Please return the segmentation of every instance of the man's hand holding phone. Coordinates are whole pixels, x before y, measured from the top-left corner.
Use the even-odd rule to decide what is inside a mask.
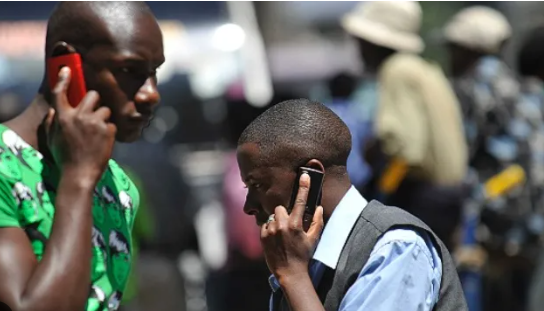
[[[276,277],[281,284],[290,280],[296,280],[300,277],[309,277],[308,270],[308,265],[319,238],[324,225],[323,218],[323,209],[320,205],[316,210],[312,222],[307,232],[304,231],[303,224],[303,218],[306,207],[310,185],[310,176],[305,173],[300,177],[298,190],[293,208],[290,215],[284,206],[279,206],[275,208],[275,213],[267,223],[262,226],[261,231],[261,239],[267,263],[270,270]]]
[[[49,149],[59,169],[64,173],[69,172],[72,177],[76,177],[81,181],[96,184],[101,177],[111,156],[115,140],[116,128],[114,124],[107,122],[111,114],[110,108],[104,107],[98,107],[99,101],[99,95],[94,91],[89,91],[78,105],[74,107],[69,103],[67,93],[70,82],[71,72],[67,66],[59,71],[59,79],[52,92],[51,103],[52,107],[49,111],[45,121],[45,127],[47,135]]]

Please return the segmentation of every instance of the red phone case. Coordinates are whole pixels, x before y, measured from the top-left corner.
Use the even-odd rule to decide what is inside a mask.
[[[68,100],[72,107],[76,107],[81,101],[87,92],[83,72],[82,64],[80,55],[76,52],[49,58],[48,61],[48,79],[51,90],[53,90],[58,81],[58,74],[61,68],[66,66],[71,69],[71,78],[67,93]]]

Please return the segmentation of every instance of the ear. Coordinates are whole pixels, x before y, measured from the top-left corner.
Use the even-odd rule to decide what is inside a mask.
[[[70,53],[75,53],[76,49],[71,45],[63,41],[59,41],[54,44],[54,45],[51,51],[50,50],[51,55],[48,56],[52,57]]]
[[[316,159],[310,159],[305,165],[305,167],[307,167],[315,169],[320,171],[324,173],[325,173],[325,169],[321,161],[320,161]]]

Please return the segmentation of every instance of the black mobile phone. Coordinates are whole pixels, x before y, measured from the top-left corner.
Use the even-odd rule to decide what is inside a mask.
[[[324,177],[324,173],[316,169],[305,167],[300,167],[298,170],[297,176],[294,183],[291,199],[289,207],[289,213],[291,213],[295,203],[296,198],[299,188],[299,184],[300,178],[303,173],[307,173],[310,177],[310,187],[307,200],[307,204],[305,210],[303,218],[303,226],[306,232],[309,227],[312,221],[317,206],[321,205],[322,189]]]

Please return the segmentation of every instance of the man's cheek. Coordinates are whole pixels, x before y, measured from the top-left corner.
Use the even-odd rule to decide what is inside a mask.
[[[284,197],[281,193],[273,191],[271,191],[267,196],[266,204],[264,204],[265,210],[268,214],[272,214],[275,213],[275,210],[277,206],[284,206],[286,209],[289,200]]]

